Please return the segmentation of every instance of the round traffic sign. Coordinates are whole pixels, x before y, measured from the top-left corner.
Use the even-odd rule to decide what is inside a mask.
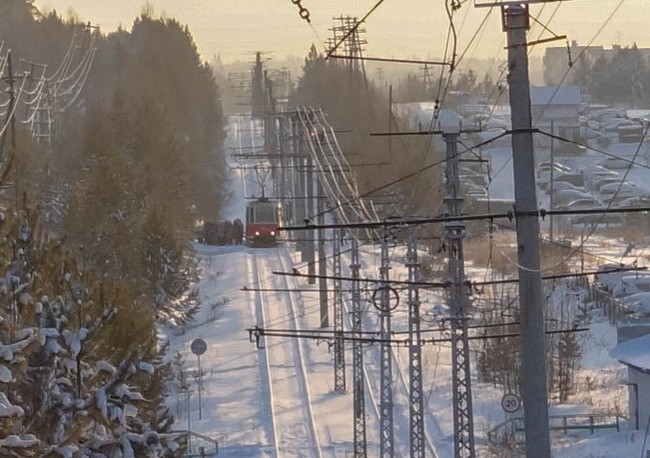
[[[372,296],[372,302],[375,307],[378,311],[388,313],[397,308],[399,304],[399,293],[393,288],[389,286],[381,286],[376,288]],[[381,292],[382,296],[384,291],[388,291],[388,297],[386,306],[382,305],[381,296],[377,297]],[[391,305],[391,293],[394,297],[394,305]],[[383,309],[386,308],[386,310]]]
[[[198,339],[193,340],[191,344],[191,350],[194,354],[199,356],[205,353],[207,349],[207,345],[205,341],[200,338],[196,338]]]
[[[515,394],[509,393],[504,395],[501,401],[501,405],[503,409],[506,413],[515,413],[520,409],[521,405],[521,399]]]

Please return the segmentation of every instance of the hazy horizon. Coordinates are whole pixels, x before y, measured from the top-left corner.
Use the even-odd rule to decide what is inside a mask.
[[[150,0],[156,16],[163,15],[177,19],[188,26],[204,59],[211,60],[213,55],[220,55],[223,62],[249,59],[255,50],[267,51],[280,60],[288,55],[305,56],[313,42],[322,50],[334,17],[341,14],[362,17],[376,1],[336,0],[327,1],[303,0],[301,4],[311,12],[312,26],[298,17],[298,8],[288,0],[241,0],[235,5],[217,0]],[[370,18],[365,26],[367,42],[366,55],[408,58],[435,58],[443,55],[448,22],[442,0],[433,5],[423,0],[415,0],[404,6],[408,2],[385,1]],[[35,0],[36,7],[44,11],[54,9],[66,18],[71,11],[82,20],[96,23],[105,32],[113,31],[120,25],[129,29],[134,19],[141,14],[145,1],[115,0],[111,3],[94,0]],[[619,2],[600,0],[575,0],[561,4],[549,27],[556,35],[567,35],[568,40],[587,45]],[[642,0],[627,0],[592,44],[609,47],[613,44],[646,46],[650,47],[650,34],[644,33],[650,16],[650,2]],[[468,50],[467,57],[489,58],[502,57],[504,39],[498,10],[494,9],[478,40]],[[454,16],[459,38],[457,54],[461,54],[489,9],[474,8],[473,2],[466,2]],[[531,12],[546,25],[558,3],[531,6]],[[535,24],[530,37],[535,40],[543,29]],[[557,41],[544,46],[563,46],[565,41]],[[541,55],[544,47],[539,45],[533,53]]]

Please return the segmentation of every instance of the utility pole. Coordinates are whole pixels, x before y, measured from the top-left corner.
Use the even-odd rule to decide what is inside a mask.
[[[390,345],[391,333],[391,316],[390,295],[392,291],[389,284],[390,260],[388,246],[387,228],[381,228],[381,257],[380,278],[382,282],[380,288],[376,291],[380,292],[380,302],[379,307],[381,323],[380,368],[380,458],[394,458],[393,406],[392,377],[392,358]]]
[[[291,117],[292,147],[292,165],[294,166],[291,170],[293,181],[294,197],[298,196],[301,197],[306,196],[303,175],[299,172],[298,167],[302,167],[304,159],[303,157],[302,140],[301,136],[302,130],[299,126],[299,121],[298,114],[294,113]],[[294,224],[304,224],[306,215],[306,200],[293,199],[293,209],[292,214]],[[306,231],[302,230],[297,232],[297,248],[301,255],[301,261],[306,260]]]
[[[16,102],[15,85],[14,87],[15,80],[13,72],[12,55],[11,51],[9,51],[7,57],[8,61],[7,72],[8,70],[7,78],[7,82],[9,86],[9,95],[10,99],[5,122],[10,122],[10,129],[12,140],[12,148],[16,148],[15,117],[15,108]],[[4,153],[5,138],[6,138],[7,131],[6,129],[2,137],[2,153]]]
[[[352,320],[353,324],[352,329],[355,339],[353,342],[353,396],[354,458],[367,458],[366,424],[365,409],[365,378],[363,368],[362,321],[362,310],[360,286],[360,262],[358,242],[357,238],[353,235],[350,240],[351,246],[351,261],[350,268],[352,280],[350,286],[352,293]]]
[[[553,206],[554,201],[554,139],[552,136],[550,139],[550,198],[549,209],[553,211],[554,205]],[[554,218],[552,213],[549,220],[550,226],[549,238],[552,244],[554,238]],[[554,124],[551,120],[551,134],[554,135]]]
[[[252,81],[251,85],[252,89],[252,98],[251,102],[252,108],[252,113],[254,117],[261,118],[265,112],[265,105],[264,72],[261,56],[261,52],[257,51],[256,54],[255,64],[251,71],[251,77]]]
[[[280,199],[279,199],[282,211],[287,213],[288,207],[286,204],[288,197],[293,197],[290,193],[287,183],[287,169],[289,165],[286,160],[287,148],[287,129],[286,122],[287,120],[285,115],[280,115],[277,120],[277,125],[278,133],[277,137],[278,141],[278,146],[277,151],[279,158],[279,181],[278,190]]]
[[[326,254],[325,245],[326,231],[321,227],[317,230],[318,258],[319,292],[320,314],[320,327],[323,328],[329,327],[329,313],[328,306],[327,277]],[[321,179],[317,179],[317,193],[318,197],[317,202],[317,207],[318,211],[317,222],[318,226],[323,226],[325,222],[324,218],[325,200],[321,196],[325,195]]]
[[[388,130],[389,134],[392,133],[392,121],[393,117],[392,113],[393,95],[393,89],[392,84],[389,87],[389,95],[388,118]],[[388,137],[388,149],[389,157],[392,158],[392,137],[390,134]]]
[[[408,289],[409,298],[408,302],[409,310],[409,362],[410,428],[410,458],[425,458],[424,425],[422,375],[422,358],[420,324],[420,311],[419,288],[416,284],[411,284]],[[415,283],[420,281],[417,247],[417,227],[413,226],[408,229],[407,265],[408,271],[408,278],[411,283]]]
[[[468,304],[466,290],[464,266],[463,240],[465,236],[465,226],[460,222],[450,222],[445,225],[446,237],[448,244],[448,265],[450,285],[450,302],[452,353],[452,379],[454,430],[454,458],[475,458],[475,453],[469,348],[468,333]],[[446,146],[446,195],[444,199],[447,206],[447,212],[449,216],[461,216],[461,204],[463,200],[460,194],[460,185],[457,144],[459,133],[453,132],[442,133]]]
[[[342,282],[340,278],[342,274],[341,265],[341,249],[342,229],[334,229],[332,246],[333,248],[333,259],[332,274],[335,278],[333,281],[333,287],[334,331],[335,335],[334,346],[334,377],[335,375],[334,387],[335,391],[342,392],[346,391],[345,362],[345,354],[343,334],[343,311]]]
[[[273,188],[271,194],[275,196],[281,196],[279,189],[278,164],[279,162],[278,153],[277,130],[275,116],[267,111],[262,119],[263,123],[264,141],[264,151],[269,157],[269,161],[271,173],[271,177]]]
[[[524,408],[524,423],[526,434],[526,455],[531,458],[551,458],[550,446],[543,313],[539,245],[539,221],[537,216],[532,216],[537,209],[534,151],[531,125],[530,90],[528,68],[527,30],[529,26],[528,6],[512,4],[502,9],[504,29],[507,33],[509,80],[509,93],[511,106],[513,163],[514,173],[516,225],[519,271],[519,293],[521,324],[521,391]],[[527,215],[518,212],[532,212]]]
[[[314,192],[313,161],[309,152],[306,156],[306,167],[307,169],[305,174],[306,182],[306,213],[309,217],[314,214],[314,210],[318,208],[315,204]],[[310,284],[315,284],[316,280],[315,276],[316,272],[315,257],[315,245],[313,241],[305,241],[306,253],[306,259],[309,277],[307,282]]]

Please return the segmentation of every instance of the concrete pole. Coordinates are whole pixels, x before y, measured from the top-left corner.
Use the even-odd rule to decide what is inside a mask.
[[[313,161],[310,155],[307,153],[306,166],[307,170],[305,175],[306,177],[306,188],[307,192],[306,207],[306,214],[305,218],[310,218],[314,216],[314,211],[317,207],[315,203],[314,188],[313,165]],[[309,278],[308,279],[308,284],[316,284],[315,274],[316,274],[315,244],[313,240],[313,230],[312,232],[307,233],[308,241],[305,242],[306,252],[305,260],[307,264]]]
[[[317,237],[318,251],[318,264],[319,286],[320,320],[320,327],[323,328],[329,327],[328,293],[327,290],[327,273],[326,256],[325,243],[326,233],[325,229],[319,228],[316,233]],[[324,194],[323,186],[320,179],[317,179],[317,204],[318,212],[317,223],[320,227],[325,224],[324,213],[325,200],[322,197]]]
[[[549,210],[553,210],[554,206],[554,140],[551,136],[550,143],[550,166],[551,164],[550,173],[550,197]],[[549,238],[552,243],[554,239],[554,218],[552,213],[549,218],[550,227]],[[554,124],[551,120],[551,134],[554,135]]]
[[[298,114],[293,114],[291,118],[292,140],[292,163],[294,167],[292,169],[292,175],[294,180],[293,207],[292,215],[293,217],[293,224],[298,225],[304,225],[306,202],[303,198],[306,194],[304,183],[304,177],[301,172],[300,168],[304,166],[304,159],[302,156],[301,131],[298,125],[299,121]],[[296,232],[297,241],[296,245],[301,254],[301,261],[306,261],[306,243],[304,240],[307,236],[306,231],[302,230]]]
[[[521,324],[521,391],[524,407],[524,423],[526,434],[526,456],[530,458],[551,458],[549,427],[542,298],[539,245],[539,221],[537,216],[517,215],[516,220],[519,272],[519,293]],[[531,125],[530,90],[528,71],[527,39],[526,35],[529,24],[528,9],[518,5],[512,5],[504,9],[504,27],[507,33],[509,75],[508,79],[513,133],[512,138],[515,196],[515,208],[517,212],[537,212],[537,207],[534,152]]]

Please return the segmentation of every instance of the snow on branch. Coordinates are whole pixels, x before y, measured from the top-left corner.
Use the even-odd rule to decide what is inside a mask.
[[[10,404],[12,403],[8,399],[5,394],[0,392],[0,418],[20,417],[24,415],[24,411],[21,407]]]

